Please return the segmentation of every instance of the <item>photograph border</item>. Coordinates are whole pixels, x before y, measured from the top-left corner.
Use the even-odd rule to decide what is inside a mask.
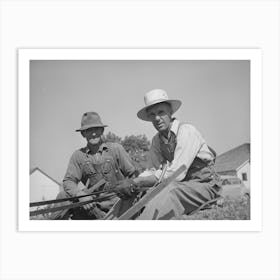
[[[262,159],[260,151],[262,151],[262,59],[262,53],[261,49],[186,49],[179,48],[167,49],[135,49],[128,48],[124,49],[18,49],[18,134],[19,138],[18,143],[18,198],[19,202],[18,207],[18,231],[25,231],[136,231],[262,231]],[[182,220],[160,221],[133,221],[101,220],[87,221],[81,220],[77,221],[73,220],[70,221],[30,220],[29,213],[29,186],[30,138],[29,140],[30,130],[30,61],[33,60],[193,60],[250,60],[250,121],[251,163],[251,204],[251,220]]]

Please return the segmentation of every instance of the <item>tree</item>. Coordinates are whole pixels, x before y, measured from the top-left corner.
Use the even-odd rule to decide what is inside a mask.
[[[126,136],[122,142],[121,143],[130,156],[134,164],[139,171],[142,171],[148,168],[148,162],[147,151],[149,150],[150,146],[150,142],[145,135],[140,135],[136,136],[132,135],[130,136]]]
[[[124,148],[129,155],[135,167],[140,171],[142,171],[148,168],[148,151],[150,147],[150,142],[145,135],[136,135],[138,136],[133,135],[127,136],[122,140],[122,138],[111,132],[108,132],[107,134],[103,136],[105,141],[108,142],[113,142],[120,143]]]
[[[125,136],[124,140],[121,143],[127,152],[132,153],[142,153],[149,150],[150,144],[150,142],[145,135],[138,135],[136,136],[132,135],[130,136]]]

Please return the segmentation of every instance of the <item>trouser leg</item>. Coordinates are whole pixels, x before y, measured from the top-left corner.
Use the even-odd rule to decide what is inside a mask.
[[[135,200],[135,196],[130,197],[132,198],[126,199],[120,199],[119,197],[114,205],[107,214],[105,218],[107,220],[111,220],[116,219],[119,217],[130,208],[134,204]]]
[[[190,182],[173,182],[162,191],[153,199],[147,204],[144,210],[141,214],[137,219],[144,220],[148,220],[159,219],[168,220],[173,218],[178,219],[181,215],[190,213],[206,202],[216,197],[217,194],[208,183],[201,183],[189,181]]]
[[[54,212],[50,215],[50,219],[52,220],[63,219],[68,219],[70,214],[70,209],[65,209],[67,210],[60,210],[56,212]],[[64,191],[60,191],[57,196],[56,198],[57,200],[60,199],[70,198],[70,195],[68,194]],[[62,202],[54,204],[54,208],[55,207],[65,206],[71,204],[71,202],[69,201],[64,201],[66,202]]]

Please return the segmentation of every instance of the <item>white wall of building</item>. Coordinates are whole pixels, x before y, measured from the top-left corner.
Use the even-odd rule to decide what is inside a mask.
[[[237,174],[238,178],[240,178],[244,184],[246,188],[250,189],[250,164],[248,160],[246,163],[237,170]],[[241,174],[246,174],[247,180],[244,180],[244,175]]]
[[[59,191],[60,186],[54,181],[52,180],[44,174],[39,170],[35,170],[30,176],[30,202],[35,202],[44,200],[48,200],[55,199]]]

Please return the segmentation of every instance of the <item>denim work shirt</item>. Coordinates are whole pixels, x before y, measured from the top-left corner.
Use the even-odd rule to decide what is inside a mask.
[[[129,156],[121,145],[117,143],[112,143],[108,142],[101,144],[96,154],[93,154],[87,146],[75,151],[72,155],[70,159],[66,173],[63,180],[63,187],[65,192],[72,196],[76,196],[79,191],[78,184],[81,181],[85,186],[88,179],[87,175],[85,171],[85,166],[90,162],[93,164],[99,164],[102,158],[112,158],[112,164],[115,168],[114,172],[119,172],[120,179],[123,179],[125,177],[130,177],[134,174],[136,170],[131,161]]]

